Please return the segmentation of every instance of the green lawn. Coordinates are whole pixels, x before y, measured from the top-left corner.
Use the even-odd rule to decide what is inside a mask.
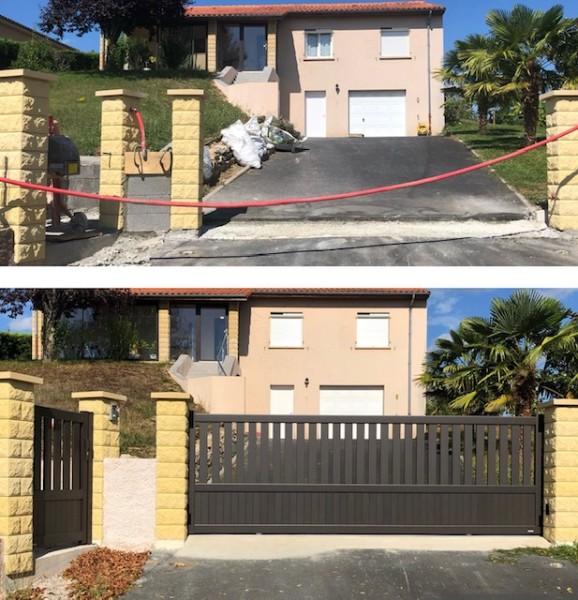
[[[44,383],[36,387],[35,400],[37,404],[65,410],[77,410],[77,401],[71,399],[71,392],[79,391],[102,390],[127,395],[127,402],[121,407],[120,426],[120,438],[121,452],[146,457],[155,456],[155,405],[149,394],[155,391],[182,391],[168,373],[169,365],[151,362],[86,361],[47,362],[43,361],[0,361],[0,370],[18,372],[44,378]]]
[[[547,201],[547,171],[546,148],[541,148],[510,161],[494,166],[495,170],[503,179],[531,202],[541,206],[545,208]],[[448,133],[460,139],[476,152],[483,160],[495,158],[516,150],[523,146],[523,130],[521,126],[509,125],[491,125],[485,134],[479,134],[476,122],[465,122],[459,125],[448,126]],[[541,131],[542,137],[545,132]]]
[[[100,119],[101,101],[94,96],[97,90],[124,88],[143,92],[149,95],[142,103],[142,111],[145,122],[148,143],[150,150],[159,150],[171,140],[171,114],[169,100],[166,94],[167,89],[176,88],[201,88],[206,90],[204,122],[206,139],[215,136],[223,128],[240,118],[245,119],[246,115],[241,110],[227,102],[208,77],[193,77],[182,74],[134,73],[111,74],[94,72],[88,73],[58,73],[58,81],[52,87],[50,105],[52,115],[60,121],[61,132],[74,140],[82,154],[94,155],[98,153],[100,141]]]

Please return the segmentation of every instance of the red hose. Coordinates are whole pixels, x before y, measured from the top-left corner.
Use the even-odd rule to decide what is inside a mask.
[[[123,198],[115,196],[107,196],[78,191],[67,190],[0,177],[0,183],[11,185],[26,189],[55,193],[59,193],[74,197],[111,202],[160,206],[231,209],[240,208],[254,208],[295,204],[326,202],[366,196],[417,187],[442,181],[467,174],[513,159],[578,131],[578,124],[569,129],[534,144],[500,157],[454,171],[439,175],[403,183],[378,187],[343,193],[305,198],[282,198],[259,201],[245,201],[232,203],[226,202],[203,202],[181,201],[129,198]]]
[[[146,161],[147,147],[146,132],[143,118],[141,112],[135,108],[131,108],[130,111],[134,117],[137,123],[139,129],[140,135],[140,147],[141,151],[145,157]]]

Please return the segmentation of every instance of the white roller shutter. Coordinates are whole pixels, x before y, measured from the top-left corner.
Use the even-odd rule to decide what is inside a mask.
[[[303,347],[303,317],[302,313],[272,313],[270,317],[270,347],[286,348]]]
[[[359,348],[387,348],[389,345],[389,315],[385,313],[358,313],[357,318],[357,333],[356,346]]]

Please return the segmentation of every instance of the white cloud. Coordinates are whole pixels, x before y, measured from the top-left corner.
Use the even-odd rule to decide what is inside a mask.
[[[451,292],[440,292],[433,293],[428,308],[428,321],[430,326],[442,327],[448,329],[455,329],[466,315],[461,310],[457,310],[459,301],[459,297]]]
[[[18,317],[9,321],[8,326],[8,331],[13,332],[17,332],[30,333],[32,330],[32,316],[25,317]]]

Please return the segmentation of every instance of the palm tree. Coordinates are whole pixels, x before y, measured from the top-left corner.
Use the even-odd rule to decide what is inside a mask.
[[[446,54],[444,61],[444,66],[438,73],[439,78],[457,88],[469,102],[477,105],[479,124],[479,131],[485,131],[488,123],[488,113],[495,99],[502,94],[503,86],[500,81],[500,74],[496,67],[494,57],[497,50],[492,39],[484,35],[475,34],[455,43],[455,47]]]
[[[564,8],[558,4],[546,11],[534,10],[518,3],[511,11],[503,10],[493,10],[488,13],[486,21],[490,31],[490,35],[497,48],[492,61],[496,69],[500,70],[504,82],[502,92],[516,92],[521,102],[526,140],[527,145],[535,142],[539,117],[539,95],[559,81],[559,75],[551,63],[551,59],[560,47],[572,22],[564,17]]]
[[[489,318],[470,318],[463,320],[457,330],[450,332],[450,338],[436,341],[436,348],[427,355],[424,374],[419,379],[427,391],[437,397],[445,395],[450,401],[448,406],[452,409],[477,414],[485,411],[494,413],[508,410],[514,414],[527,416],[532,414],[540,396],[554,391],[546,387],[545,367],[548,363],[549,353],[574,356],[577,348],[578,332],[578,321],[559,300],[534,292],[521,290],[516,292],[508,299],[494,299],[491,304]],[[566,382],[566,387],[575,389],[576,379],[573,374]]]

